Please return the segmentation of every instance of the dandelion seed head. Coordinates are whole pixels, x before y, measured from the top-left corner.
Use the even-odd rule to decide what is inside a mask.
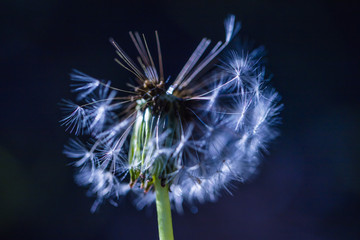
[[[69,132],[82,137],[78,139],[71,139],[63,151],[69,158],[74,159],[74,164],[78,169],[76,180],[78,184],[89,188],[89,194],[97,198],[91,210],[95,211],[106,199],[115,206],[118,198],[131,192],[136,206],[140,209],[152,205],[155,199],[154,188],[154,180],[158,178],[163,186],[168,186],[170,190],[170,199],[173,205],[179,212],[183,212],[183,205],[189,205],[191,209],[196,209],[195,204],[207,201],[215,201],[224,192],[231,193],[235,182],[244,182],[255,174],[262,154],[267,148],[268,143],[278,135],[276,128],[279,123],[279,113],[282,108],[279,95],[269,84],[260,60],[262,56],[262,47],[251,51],[230,49],[229,44],[240,29],[240,23],[236,22],[234,16],[230,15],[225,21],[225,41],[216,43],[209,51],[210,41],[204,37],[176,77],[172,79],[164,74],[163,59],[160,49],[160,42],[156,32],[157,48],[157,55],[152,55],[144,35],[130,32],[130,36],[138,52],[138,56],[134,62],[114,40],[110,39],[119,58],[115,61],[134,76],[135,86],[130,85],[129,89],[120,89],[113,86],[110,81],[102,81],[75,70],[71,75],[73,92],[78,95],[78,103],[63,100],[63,109],[67,115],[61,122]]]

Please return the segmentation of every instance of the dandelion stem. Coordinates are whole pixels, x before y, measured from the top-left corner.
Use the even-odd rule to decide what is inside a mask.
[[[161,180],[157,177],[154,176],[155,180],[156,201],[157,215],[158,219],[158,223],[159,239],[162,240],[172,240],[174,239],[173,235],[173,231],[171,213],[170,203],[169,196],[168,185],[164,185],[166,186],[164,187],[161,186]]]

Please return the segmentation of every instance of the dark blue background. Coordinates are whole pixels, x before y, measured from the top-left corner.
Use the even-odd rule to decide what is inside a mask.
[[[129,29],[144,32],[152,42],[154,29],[159,31],[167,75],[176,75],[203,35],[215,41],[224,39],[223,20],[228,13],[233,13],[242,21],[243,27],[240,33],[242,39],[253,39],[254,46],[264,44],[267,50],[267,67],[274,77],[272,83],[282,95],[284,104],[282,134],[270,148],[270,155],[265,156],[258,176],[250,183],[237,185],[232,197],[225,192],[218,202],[200,205],[198,214],[193,214],[187,209],[184,215],[173,214],[175,239],[304,239],[308,240],[337,239],[357,239],[360,233],[359,120],[359,7],[356,1],[225,1],[185,0],[172,3],[165,1],[118,1],[114,4],[97,1],[2,1],[0,8],[0,58],[1,62],[0,113],[0,239],[157,239],[156,215],[153,209],[137,211],[128,198],[123,199],[117,208],[105,203],[95,215],[89,212],[93,199],[86,197],[86,189],[76,186],[73,180],[73,168],[61,153],[68,136],[58,122],[62,115],[57,104],[63,98],[71,98],[68,75],[73,67],[101,79],[111,79],[115,85],[122,86],[132,77],[113,61],[114,50],[107,40],[112,36],[132,56],[135,50],[128,36]]]

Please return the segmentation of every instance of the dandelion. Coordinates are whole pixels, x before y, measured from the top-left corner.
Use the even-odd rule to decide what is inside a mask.
[[[278,115],[282,107],[277,93],[269,84],[260,61],[262,48],[256,49],[247,53],[244,49],[240,52],[229,48],[229,44],[240,29],[240,24],[235,21],[235,17],[231,15],[225,21],[225,41],[216,43],[209,51],[210,40],[203,38],[178,75],[173,79],[165,75],[159,37],[155,31],[156,47],[156,54],[152,55],[144,35],[130,32],[130,36],[139,55],[134,62],[113,39],[109,40],[115,48],[118,56],[115,61],[132,74],[137,85],[128,90],[113,87],[110,82],[96,79],[75,70],[71,75],[73,91],[78,94],[78,104],[64,100],[64,109],[67,115],[61,122],[68,130],[76,135],[82,135],[80,139],[70,140],[64,151],[69,158],[75,159],[74,166],[79,167],[76,179],[80,185],[88,186],[91,194],[98,197],[91,210],[94,211],[106,199],[115,205],[118,198],[132,191],[135,205],[140,209],[155,202],[157,208],[160,239],[173,239],[171,216],[171,206],[179,212],[183,212],[183,204],[187,203],[191,206],[207,201],[215,201],[223,190],[229,191],[234,181],[245,182],[256,172],[261,154],[266,148],[269,142],[277,136],[276,126],[279,122]]]

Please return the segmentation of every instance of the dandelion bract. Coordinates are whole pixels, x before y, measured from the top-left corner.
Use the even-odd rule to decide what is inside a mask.
[[[76,181],[81,185],[88,186],[90,193],[96,196],[93,211],[106,199],[115,204],[118,198],[131,192],[137,207],[142,208],[153,203],[156,195],[154,190],[157,180],[159,185],[168,189],[170,201],[174,208],[181,212],[184,203],[193,204],[216,199],[223,190],[228,191],[232,183],[245,181],[255,173],[262,153],[266,148],[268,143],[277,136],[276,126],[279,121],[278,115],[282,106],[279,102],[279,95],[269,84],[261,61],[262,53],[261,48],[250,51],[238,47],[230,48],[229,44],[240,29],[240,25],[232,14],[225,21],[225,41],[216,43],[210,50],[210,40],[203,38],[176,77],[169,78],[164,68],[158,33],[155,31],[156,46],[150,48],[144,35],[130,32],[130,36],[138,53],[137,58],[131,58],[113,39],[109,40],[115,48],[117,55],[116,62],[132,74],[134,81],[128,89],[118,89],[109,82],[94,78],[76,70],[71,74],[72,90],[78,95],[76,103],[66,100],[62,104],[67,116],[61,121],[68,131],[76,135],[65,147],[65,154],[74,160],[74,164],[77,168]]]

